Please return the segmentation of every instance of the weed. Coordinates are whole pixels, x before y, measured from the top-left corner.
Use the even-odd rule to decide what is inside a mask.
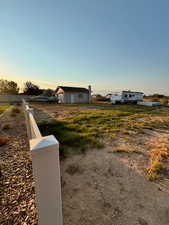
[[[67,173],[71,175],[78,174],[76,173],[80,174],[83,173],[83,169],[79,166],[81,165],[76,164],[72,164],[68,166],[66,170]]]
[[[159,177],[160,179],[160,175],[156,172],[150,170],[149,172],[148,170],[147,177],[149,181],[154,181],[158,179]]]
[[[148,168],[147,173],[147,178],[151,181],[153,181],[159,178],[160,176],[160,172],[162,171],[163,167],[163,163],[157,158],[156,160],[152,161],[150,168]]]
[[[157,160],[153,162],[152,165],[151,170],[154,171],[159,172],[163,167],[163,166],[162,162],[161,162]]]

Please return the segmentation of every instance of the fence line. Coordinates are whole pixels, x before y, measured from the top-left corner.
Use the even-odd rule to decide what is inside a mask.
[[[27,130],[29,141],[32,158],[33,174],[35,183],[36,201],[38,213],[38,225],[63,225],[62,208],[61,190],[60,173],[59,150],[59,143],[53,135],[42,137],[34,117],[33,113],[33,109],[30,108],[28,103],[23,99],[23,108],[25,116]]]

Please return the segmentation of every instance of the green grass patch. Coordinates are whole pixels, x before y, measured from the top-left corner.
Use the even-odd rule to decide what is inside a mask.
[[[79,107],[77,111],[71,111],[62,119],[58,121],[55,120],[50,122],[42,122],[38,125],[43,135],[47,135],[52,134],[57,138],[60,143],[61,154],[67,154],[71,153],[83,152],[89,148],[99,148],[103,147],[103,139],[106,138],[111,141],[115,139],[118,135],[122,135],[127,136],[131,134],[144,134],[144,128],[148,127],[152,129],[157,128],[157,123],[161,123],[160,127],[164,127],[164,122],[166,126],[166,121],[157,121],[151,119],[155,116],[161,115],[169,118],[169,112],[166,111],[164,115],[162,108],[158,107],[148,107],[133,105],[113,105],[97,106],[93,107],[93,105],[87,108]]]
[[[99,140],[98,135],[96,132],[91,129],[84,128],[65,121],[55,121],[47,122],[45,121],[38,124],[39,127],[43,135],[47,135],[52,134],[56,137],[60,144],[60,153],[63,157],[69,154],[80,153],[85,152],[86,149],[91,148],[99,148],[103,147],[103,143]]]
[[[9,105],[1,105],[0,108],[0,114],[2,114],[5,110],[9,108]]]

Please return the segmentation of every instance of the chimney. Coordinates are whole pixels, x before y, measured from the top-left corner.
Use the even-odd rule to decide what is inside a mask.
[[[91,85],[88,86],[89,94],[89,105],[91,103],[92,99],[91,92],[92,94]]]

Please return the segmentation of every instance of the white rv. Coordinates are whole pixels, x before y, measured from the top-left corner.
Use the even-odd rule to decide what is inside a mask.
[[[125,91],[124,91],[123,91],[119,93],[112,93],[111,98],[111,100],[112,104],[123,103],[137,103],[138,101],[142,101],[144,96],[144,93],[142,92]]]

